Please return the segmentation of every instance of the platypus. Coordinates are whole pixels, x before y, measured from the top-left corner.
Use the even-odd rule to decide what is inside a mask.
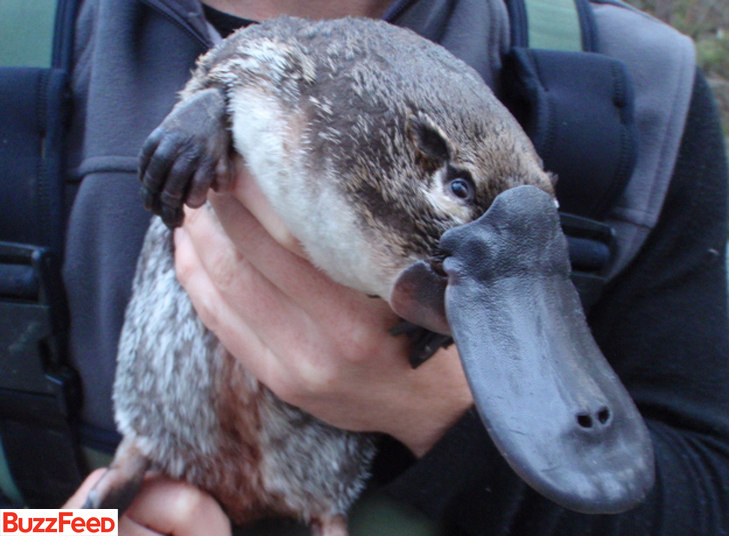
[[[280,17],[236,32],[200,58],[175,107],[143,145],[140,168],[145,204],[162,218],[154,218],[143,245],[120,340],[114,395],[116,421],[123,438],[111,467],[91,493],[87,506],[125,508],[148,468],[184,479],[210,492],[237,524],[272,515],[291,516],[311,524],[316,535],[346,535],[346,513],[365,485],[376,446],[371,435],[337,429],[280,400],[246,370],[203,325],[175,276],[170,229],[183,221],[182,205],[201,206],[211,185],[228,180],[232,158],[242,158],[258,186],[314,264],[339,283],[388,302],[409,329],[455,341],[480,415],[494,442],[517,473],[547,498],[581,512],[620,512],[640,502],[653,482],[653,458],[647,430],[631,399],[593,341],[569,275],[568,255],[554,200],[553,180],[524,132],[475,71],[441,47],[407,30],[368,19],[313,21]],[[427,358],[434,349],[417,345],[413,362]]]

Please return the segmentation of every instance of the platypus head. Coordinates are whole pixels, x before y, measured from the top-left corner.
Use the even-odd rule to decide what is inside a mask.
[[[560,230],[551,181],[527,136],[473,70],[441,48],[410,32],[372,21],[341,21],[312,24],[288,20],[249,32],[237,46],[243,60],[220,75],[249,80],[230,91],[233,140],[266,196],[315,264],[340,283],[385,299],[400,316],[429,329],[453,335],[483,421],[507,461],[531,486],[564,506],[584,512],[617,512],[634,506],[645,496],[653,481],[652,451],[646,428],[629,396],[593,341],[569,275],[565,239]]]
[[[533,185],[552,195],[552,184],[527,136],[474,70],[444,50],[411,32],[376,21],[352,19],[301,26],[295,19],[282,19],[275,25],[247,29],[234,51],[244,59],[226,63],[221,79],[255,78],[255,83],[240,84],[231,97],[233,141],[272,204],[304,246],[312,261],[341,283],[388,300],[399,272],[416,260],[437,256],[439,239],[446,230],[480,217],[500,192],[519,185]]]

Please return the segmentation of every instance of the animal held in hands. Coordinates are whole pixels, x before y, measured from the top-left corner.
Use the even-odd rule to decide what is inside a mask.
[[[242,157],[258,186],[314,264],[339,283],[387,301],[402,317],[433,331],[453,335],[460,352],[470,356],[467,340],[484,330],[453,313],[462,297],[444,298],[449,252],[441,237],[480,218],[499,194],[520,185],[534,185],[491,218],[520,219],[519,206],[547,222],[523,218],[529,225],[514,231],[517,238],[545,227],[552,234],[529,242],[536,252],[545,243],[561,244],[550,180],[526,135],[473,70],[442,48],[408,31],[375,20],[355,19],[315,22],[283,17],[236,32],[201,58],[177,105],[146,142],[140,162],[145,204],[157,214],[145,238],[121,337],[114,394],[116,420],[124,438],[110,470],[90,494],[89,506],[123,507],[131,500],[145,470],[151,468],[209,490],[237,524],[268,516],[292,516],[308,522],[322,535],[346,534],[346,514],[365,484],[375,448],[371,436],[337,429],[281,401],[238,363],[203,325],[175,276],[170,229],[182,221],[182,204],[201,205],[213,181],[224,181],[233,151]],[[539,470],[524,456],[525,479],[536,478],[536,487],[549,496],[551,483],[539,488]],[[543,284],[536,275],[529,294],[564,290],[562,283]],[[486,423],[494,411],[494,432],[499,436],[498,412],[487,403],[479,406]],[[495,314],[499,304],[486,300],[487,316]],[[451,257],[459,262],[472,254],[453,252]],[[508,439],[497,446],[518,450]],[[492,277],[505,265],[495,261]],[[581,457],[593,447],[574,449]],[[621,466],[622,479],[631,469]]]

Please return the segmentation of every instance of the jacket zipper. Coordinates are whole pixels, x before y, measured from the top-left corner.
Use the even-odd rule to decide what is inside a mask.
[[[201,33],[190,21],[190,20],[170,6],[163,0],[138,0],[143,4],[149,7],[184,30],[199,43],[204,46],[206,50],[213,45],[207,34]]]

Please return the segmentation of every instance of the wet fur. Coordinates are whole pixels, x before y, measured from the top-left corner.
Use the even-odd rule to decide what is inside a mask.
[[[551,193],[551,184],[527,138],[471,68],[413,33],[375,21],[351,20],[311,23],[293,19],[280,19],[236,33],[201,59],[181,98],[181,104],[205,88],[220,88],[225,93],[234,147],[243,157],[264,192],[315,263],[336,280],[387,300],[396,275],[415,260],[436,254],[438,239],[445,230],[480,216],[499,192],[519,184],[535,184]],[[104,489],[130,488],[147,466],[211,491],[235,522],[242,523],[270,514],[292,516],[312,523],[313,530],[328,536],[346,534],[345,514],[364,486],[375,449],[370,436],[337,430],[280,401],[234,360],[196,316],[189,299],[175,278],[170,231],[155,217],[144,241],[120,343],[114,399],[118,427],[125,438]],[[469,172],[477,193],[472,203],[464,205],[449,197],[445,184],[449,168]]]
[[[140,455],[151,461],[151,467],[175,478],[182,478],[212,492],[236,522],[243,523],[268,515],[286,515],[307,521],[328,519],[343,515],[363,488],[374,449],[371,437],[335,429],[282,402],[247,372],[203,325],[175,276],[170,231],[156,218],[146,236],[133,285],[134,293],[126,314],[120,345],[114,399],[119,430],[127,438],[131,438]]]

